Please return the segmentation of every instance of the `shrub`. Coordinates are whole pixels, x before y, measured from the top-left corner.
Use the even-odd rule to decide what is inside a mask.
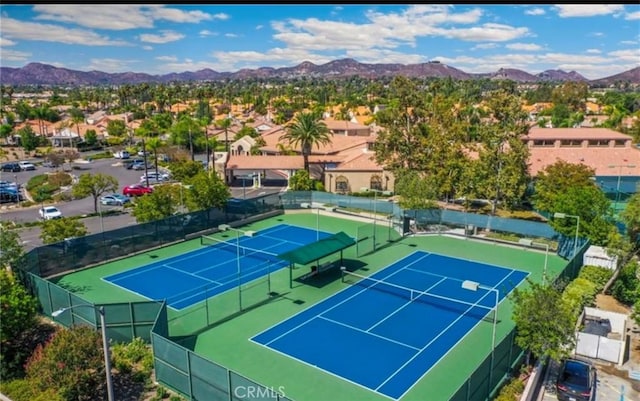
[[[150,347],[139,337],[133,339],[130,343],[122,343],[114,344],[111,348],[114,365],[120,372],[127,373],[134,372],[134,378],[139,381],[144,381],[145,378],[150,376],[153,369],[153,355]]]
[[[65,401],[65,399],[58,394],[55,389],[49,388],[43,391],[37,389],[31,381],[27,379],[19,379],[3,383],[0,388],[2,392],[8,396],[14,401]]]
[[[518,378],[513,378],[510,382],[505,385],[500,391],[500,392],[494,401],[517,401],[524,390],[524,382]]]
[[[576,315],[586,306],[593,306],[597,292],[596,284],[584,278],[579,277],[568,284],[563,293],[563,298],[570,304],[572,309]]]
[[[59,330],[46,345],[38,345],[26,364],[27,377],[36,389],[43,391],[47,389],[55,389],[64,399],[83,400],[100,399],[95,395],[103,393],[106,386],[101,337],[98,333],[88,326],[75,326],[69,329]]]
[[[583,266],[580,272],[579,276],[595,284],[596,288],[598,292],[602,291],[602,290],[607,282],[613,274],[613,270],[604,267],[596,266]]]
[[[72,184],[72,178],[68,173],[62,172],[58,172],[56,173],[50,174],[48,177],[48,183],[58,188],[62,186],[67,186]]]
[[[34,176],[27,182],[26,187],[27,190],[30,191],[33,189],[42,185],[48,181],[48,176],[45,174],[41,174],[43,175],[38,175]]]

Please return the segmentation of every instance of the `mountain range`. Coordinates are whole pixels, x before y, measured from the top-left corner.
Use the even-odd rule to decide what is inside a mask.
[[[305,62],[293,67],[276,68],[266,67],[255,69],[244,69],[233,72],[220,72],[208,69],[191,72],[172,73],[161,75],[131,72],[119,73],[109,73],[98,71],[78,71],[40,63],[31,63],[20,68],[0,67],[0,84],[7,85],[109,85],[151,83],[162,83],[186,81],[203,81],[232,80],[254,78],[278,78],[289,79],[299,77],[336,78],[358,75],[369,78],[376,78],[400,75],[410,77],[450,77],[454,79],[505,79],[523,83],[529,82],[560,81],[581,81],[593,85],[609,85],[616,82],[627,82],[633,84],[640,84],[640,66],[612,76],[593,80],[589,80],[575,71],[567,72],[560,70],[548,70],[534,75],[523,70],[504,68],[492,73],[469,73],[436,61],[418,64],[365,64],[352,59],[341,59],[319,65],[309,62]]]

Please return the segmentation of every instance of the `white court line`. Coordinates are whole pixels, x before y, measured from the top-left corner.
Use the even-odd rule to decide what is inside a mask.
[[[375,324],[367,329],[366,332],[368,332],[376,327],[404,308],[415,301],[412,299],[406,303],[379,321]],[[416,291],[420,293],[425,292],[426,292],[432,289],[439,284],[446,280],[446,278],[441,278],[438,282],[434,284],[427,289],[423,291]]]
[[[416,385],[443,359],[448,355],[451,350],[455,349],[459,343],[461,343],[475,328],[477,326],[481,323],[482,319],[479,319],[473,327],[469,330],[451,347],[426,371],[421,375],[419,379],[406,390],[399,398],[400,399],[402,398]],[[510,275],[519,270],[511,269],[506,269],[508,270],[512,270],[501,282],[505,281]],[[526,278],[529,274],[527,272]],[[487,293],[492,292],[491,290]]]
[[[366,331],[361,329],[341,322],[320,315],[316,318],[322,319],[329,322],[340,325],[358,332],[373,336],[384,340],[390,342],[400,345],[404,347],[412,349],[418,352],[420,349],[416,347],[394,340],[377,334]]]
[[[380,388],[407,366],[411,361],[417,357],[434,342],[443,335],[458,321],[465,316],[467,312],[473,308],[473,306],[469,308],[449,325],[445,328],[433,339],[428,343],[415,355],[404,364],[386,380],[376,388],[376,390]],[[430,368],[421,375],[419,379],[404,392],[400,397],[401,398],[408,392],[435,366],[453,349],[483,320],[479,318],[471,330],[469,330],[462,336],[459,339],[454,346],[449,348],[437,361],[432,364]],[[474,305],[478,304],[486,297],[494,291],[487,290],[487,291]],[[497,285],[499,285],[507,279],[513,272],[512,268],[512,272],[505,276]],[[496,290],[500,291],[496,287],[491,288]],[[497,314],[494,318],[497,320]]]
[[[465,316],[467,312],[474,308],[471,306],[462,314],[458,317],[446,327],[435,337],[423,347],[419,349],[417,353],[402,365],[384,381],[375,389],[378,390],[388,382],[407,366],[411,362],[421,354],[425,350],[438,339],[444,334],[456,323]],[[489,294],[489,290],[484,296],[480,298],[479,302],[486,296]]]
[[[363,289],[325,310],[321,312],[323,314],[341,305],[367,290],[369,290],[369,287],[364,287]],[[316,316],[312,316],[312,317],[306,320],[289,330],[283,333],[264,345],[268,345],[277,340],[287,335],[291,332],[297,329],[312,320]],[[327,298],[319,302],[324,302],[331,299],[336,296],[340,293],[349,289],[354,287],[353,286],[349,286],[328,298]],[[318,302],[292,316],[286,320],[292,319],[296,316],[318,305]],[[273,328],[282,323],[283,322],[279,322],[257,334],[256,336],[268,331]],[[383,278],[387,278],[392,276],[403,270],[402,268],[398,270],[391,273]],[[409,264],[410,265],[416,263],[423,258],[421,258]],[[387,268],[392,266],[399,262],[399,260],[393,264],[387,267]],[[384,271],[384,269],[379,271]]]
[[[274,352],[280,355],[298,362],[304,365],[311,367],[343,381],[347,382],[358,387],[377,394],[390,400],[397,401],[397,399],[385,394],[381,393],[370,387],[368,387],[362,384],[320,367],[302,359],[300,359],[289,354],[256,341],[252,338],[248,339],[254,343],[264,348],[269,350],[269,352]]]

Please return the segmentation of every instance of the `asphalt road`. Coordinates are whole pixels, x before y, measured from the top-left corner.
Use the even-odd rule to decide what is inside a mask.
[[[113,176],[118,180],[118,193],[121,193],[124,186],[138,183],[145,171],[126,170],[119,159],[101,159],[86,163],[73,163],[71,168],[68,163],[63,167],[74,176],[79,176],[84,173],[101,173]],[[287,182],[277,172],[267,172],[266,186],[259,188],[252,188],[250,181],[236,180],[230,184],[232,197],[247,199],[282,191]],[[136,224],[135,218],[128,213],[106,216],[101,219],[97,217],[87,217],[82,220],[90,234],[111,230],[129,225]],[[28,207],[12,204],[2,204],[0,208],[0,220],[22,224],[39,220],[38,210],[41,205],[33,205]],[[54,203],[64,216],[80,216],[94,213],[95,209],[92,196],[83,199]],[[2,173],[0,179],[24,184],[34,176],[53,171],[54,169],[38,166],[35,171],[23,171],[16,173]],[[42,245],[39,227],[20,228],[20,235],[26,250]],[[123,210],[118,206],[111,206],[99,205],[102,211],[113,210]],[[198,154],[195,159],[201,159]]]

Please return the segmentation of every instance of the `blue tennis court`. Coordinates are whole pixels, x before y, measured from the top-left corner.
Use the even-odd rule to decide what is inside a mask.
[[[202,237],[204,247],[178,256],[144,265],[134,269],[102,278],[113,284],[152,300],[166,300],[168,306],[177,310],[186,308],[205,299],[261,277],[287,266],[287,262],[276,258],[277,255],[314,242],[332,235],[331,233],[284,224],[280,224],[271,228],[259,231],[252,236],[243,235],[236,239],[236,233],[232,232],[233,239],[228,242],[218,242],[209,237]]]
[[[417,251],[369,277],[346,273],[346,281],[353,284],[323,301],[253,337],[253,341],[304,363],[393,399],[399,399],[475,326],[482,320],[493,316],[497,293],[500,301],[525,279],[527,272],[419,251]],[[479,284],[475,291],[463,288],[462,283],[468,280]]]

